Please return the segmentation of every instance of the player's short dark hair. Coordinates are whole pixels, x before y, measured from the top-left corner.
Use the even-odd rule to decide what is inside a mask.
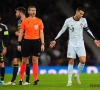
[[[0,17],[1,19],[1,15],[0,13]]]
[[[24,15],[26,13],[26,9],[23,7],[19,7],[14,10],[16,11],[17,10],[23,13]]]
[[[29,12],[30,8],[37,8],[34,6],[29,6],[28,9]]]
[[[84,12],[85,12],[85,9],[83,7],[79,7],[75,10],[80,11],[80,10]]]

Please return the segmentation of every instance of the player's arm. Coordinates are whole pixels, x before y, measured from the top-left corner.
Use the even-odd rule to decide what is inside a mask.
[[[86,28],[83,29],[86,31],[86,32],[90,37],[93,41],[96,40],[96,39],[92,33],[87,26]]]
[[[25,28],[25,21],[23,20],[20,26],[20,28],[18,38],[18,44],[21,45],[21,43],[23,36]]]
[[[24,19],[21,25],[20,24],[20,29],[18,37],[18,47],[17,47],[20,52],[21,50],[21,44],[23,36],[24,31],[25,29],[24,28],[25,24],[24,26]]]
[[[44,44],[45,46],[44,39],[44,31],[43,33],[44,26],[42,21],[39,22],[41,22],[40,29],[40,34],[41,46],[41,51],[44,51]]]
[[[41,44],[44,45],[45,44],[44,41],[44,34],[43,30],[40,30],[40,34]]]
[[[15,30],[15,35],[18,36],[19,35],[20,27],[19,20],[18,23],[18,28],[16,32]]]
[[[17,48],[20,52],[21,50],[21,43],[24,31],[25,30],[21,29],[20,30],[18,37],[18,46]]]
[[[22,40],[23,35],[24,31],[25,30],[21,29],[20,30],[18,37],[18,42],[21,42]]]
[[[100,42],[97,40],[96,39],[88,27],[86,19],[85,20],[85,24],[84,29],[86,32],[94,42],[99,48],[100,46]]]
[[[50,42],[50,46],[51,48],[55,47],[55,45],[57,41],[64,32],[66,31],[67,27],[67,22],[69,21],[66,20],[62,28],[53,41]]]
[[[7,50],[8,42],[8,38],[9,34],[7,26],[5,25],[4,31],[3,34],[3,43],[4,47],[2,53],[4,56],[6,54]]]
[[[62,28],[55,38],[54,40],[57,41],[64,32],[66,31],[67,27],[67,20],[66,20]]]
[[[43,30],[40,30],[40,34],[41,44],[41,51],[44,51],[44,44],[45,46],[44,39],[44,34]]]
[[[83,28],[93,41],[96,39],[88,27],[87,21],[84,17],[84,21],[85,23]]]
[[[100,47],[100,42],[97,40],[96,39],[92,33],[88,28],[89,27],[85,28],[85,30],[92,40],[93,40],[97,47]]]

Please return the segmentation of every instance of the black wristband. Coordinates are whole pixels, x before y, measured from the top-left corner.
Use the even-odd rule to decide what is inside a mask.
[[[21,42],[18,42],[18,45],[21,45]]]

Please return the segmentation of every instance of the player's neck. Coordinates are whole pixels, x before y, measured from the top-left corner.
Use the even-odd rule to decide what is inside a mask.
[[[34,19],[35,17],[35,15],[30,15],[29,17],[30,19]]]
[[[24,16],[23,14],[20,19],[23,20],[26,18],[25,14]]]
[[[76,21],[77,21],[81,20],[76,16],[75,16],[72,18]]]

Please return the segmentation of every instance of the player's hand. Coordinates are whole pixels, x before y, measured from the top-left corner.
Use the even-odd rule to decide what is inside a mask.
[[[18,51],[21,51],[21,46],[19,44],[17,47]]]
[[[49,47],[51,48],[55,47],[56,43],[56,41],[51,41]]]
[[[18,36],[19,34],[18,30],[17,32],[16,30],[15,35]]]
[[[97,47],[100,47],[100,41],[98,40],[94,40],[94,44],[95,43]]]
[[[44,51],[45,48],[44,45],[41,45],[41,51]]]
[[[2,55],[5,55],[7,52],[7,48],[5,46],[2,52]]]

